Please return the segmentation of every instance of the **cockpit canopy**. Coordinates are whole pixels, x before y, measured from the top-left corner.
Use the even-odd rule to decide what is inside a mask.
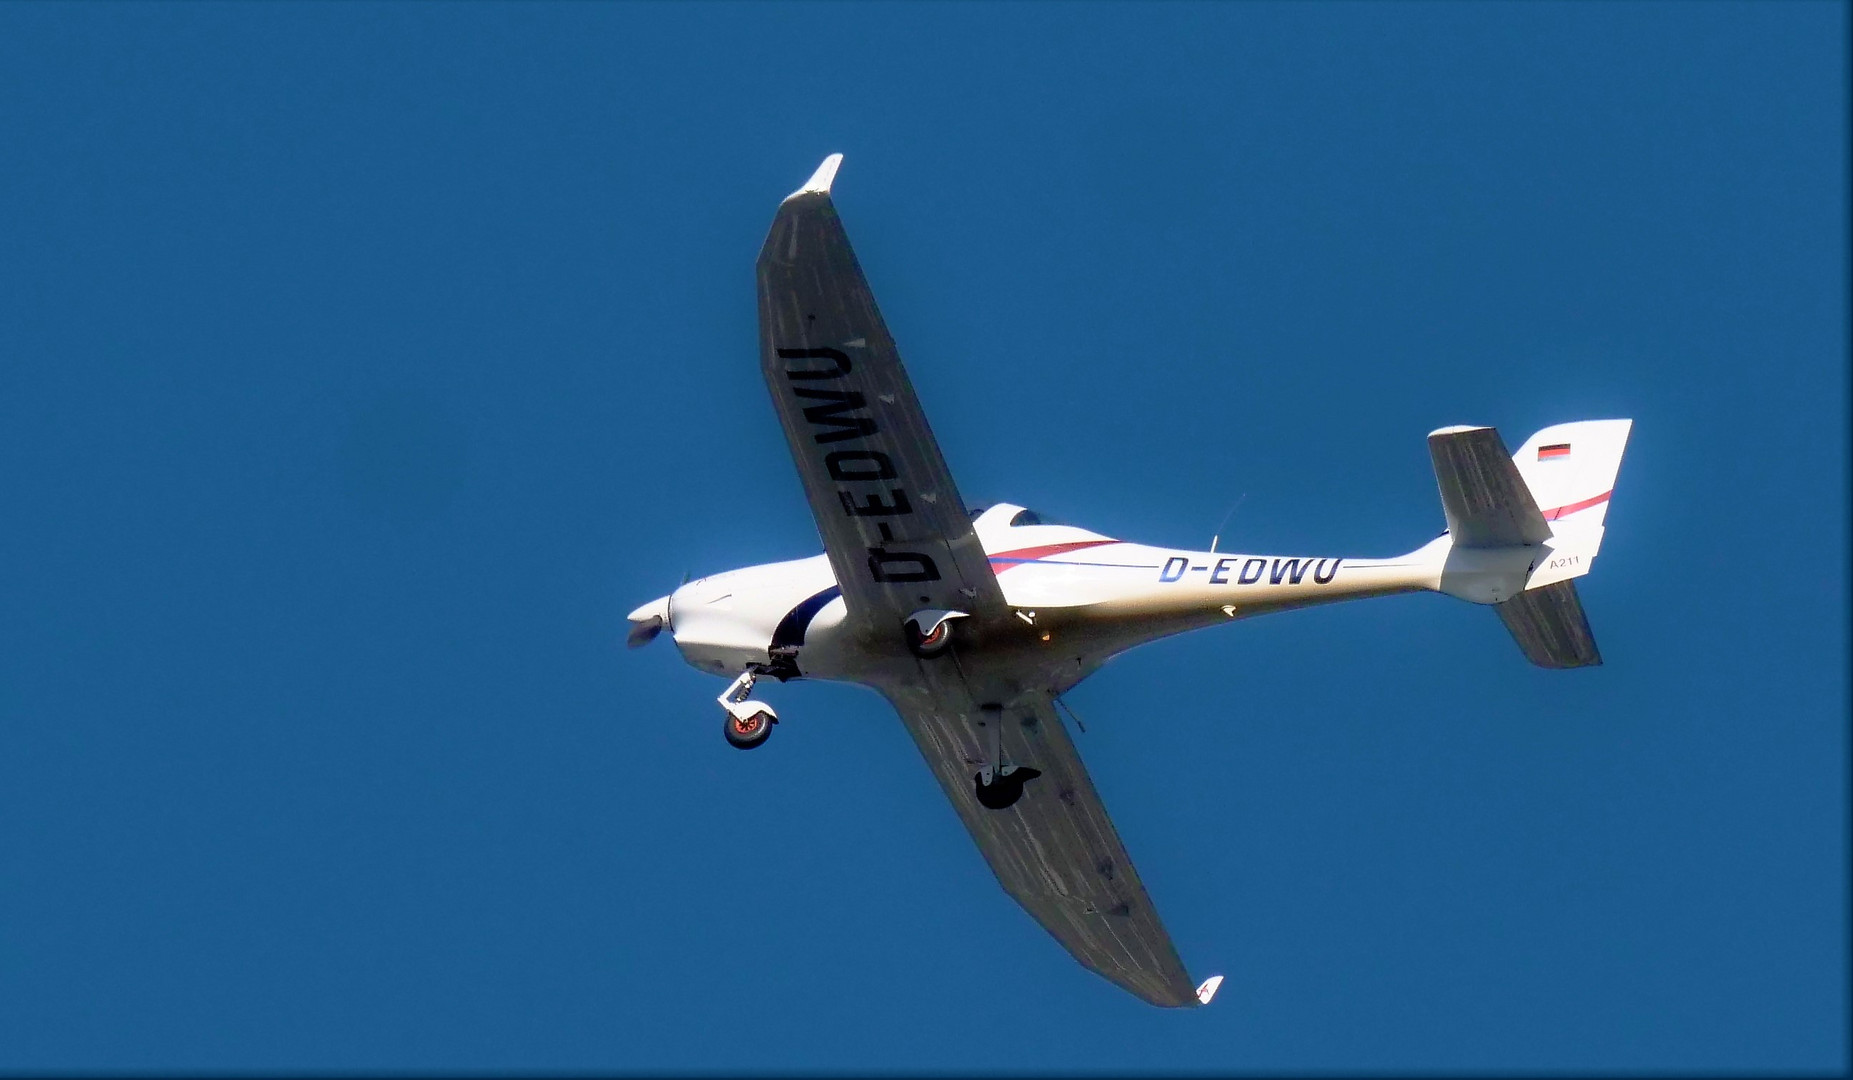
[[[1084,529],[1072,526],[1019,505],[998,503],[973,513],[975,530],[989,551],[1009,550],[1031,546],[1111,539]]]
[[[1032,509],[1022,509],[1012,517],[1009,524],[1013,527],[1018,527],[1032,525],[1064,525],[1069,524],[1045,516]]]
[[[1031,509],[1015,507],[1008,504],[999,504],[993,507],[978,506],[970,509],[970,515],[973,521],[977,521],[992,511],[1008,509],[1016,512],[1007,520],[1010,528],[1037,525],[1065,526],[1069,523],[1056,520]]]

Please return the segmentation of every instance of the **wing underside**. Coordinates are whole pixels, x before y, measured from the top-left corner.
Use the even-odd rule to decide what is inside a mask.
[[[967,612],[983,622],[1005,616],[1003,596],[830,198],[828,186],[836,164],[832,158],[812,182],[783,202],[757,262],[763,372],[851,618],[867,630],[897,629],[909,613],[928,607]]]
[[[1052,698],[1040,693],[999,710],[983,710],[953,687],[924,685],[889,693],[909,731],[1003,888],[1080,963],[1151,1004],[1172,1007],[1198,1005],[1194,987],[1057,713]],[[1014,806],[998,811],[978,804],[972,778],[983,759],[986,723],[999,722],[1005,759],[1041,770]]]
[[[757,263],[762,368],[851,620],[875,643],[886,630],[898,651],[902,621],[921,609],[955,610],[967,614],[948,656],[894,672],[883,687],[1004,889],[1084,965],[1154,1005],[1198,1005],[1198,996],[1047,694],[1022,691],[1006,669],[991,670],[974,652],[969,673],[960,657],[961,643],[1001,645],[1026,632],[1010,612],[828,193],[838,160],[834,155],[805,186],[782,203]],[[993,728],[1004,760],[1041,771],[1015,803],[1001,810],[981,807],[972,781],[991,745]]]

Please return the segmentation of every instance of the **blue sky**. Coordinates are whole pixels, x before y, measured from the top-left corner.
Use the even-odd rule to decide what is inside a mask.
[[[0,1069],[1192,1070],[1835,1069],[1847,1064],[1847,7],[1828,4],[499,6],[0,5],[0,551]],[[691,574],[815,553],[818,541],[756,368],[752,263],[776,205],[831,150],[847,153],[836,199],[967,502],[1014,501],[1125,539],[1198,546],[1238,500],[1223,546],[1370,556],[1409,550],[1443,527],[1422,437],[1445,423],[1494,423],[1512,443],[1555,421],[1630,415],[1637,423],[1585,602],[1607,666],[1569,674],[1529,668],[1490,611],[1430,595],[1261,618],[1135,650],[1074,692],[1084,756],[1188,964],[1229,978],[1212,1010],[1155,1011],[1080,969],[998,890],[886,704],[852,686],[778,686],[779,736],[751,755],[723,745],[711,679],[662,648],[625,652],[622,614]]]

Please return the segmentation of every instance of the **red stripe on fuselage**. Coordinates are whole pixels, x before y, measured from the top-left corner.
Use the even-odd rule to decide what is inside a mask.
[[[1543,512],[1544,519],[1550,521],[1602,503],[1608,501],[1612,494],[1612,490],[1588,499]]]
[[[1021,563],[1035,561],[1047,556],[1091,548],[1119,542],[1115,540],[1091,540],[1038,546],[995,553],[988,556],[995,574]]]

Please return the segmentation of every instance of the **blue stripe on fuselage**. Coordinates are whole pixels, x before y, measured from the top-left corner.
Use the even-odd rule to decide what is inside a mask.
[[[841,596],[841,587],[834,585],[813,595],[800,603],[784,616],[776,627],[770,644],[772,648],[802,646],[809,625],[820,611],[832,601]]]

